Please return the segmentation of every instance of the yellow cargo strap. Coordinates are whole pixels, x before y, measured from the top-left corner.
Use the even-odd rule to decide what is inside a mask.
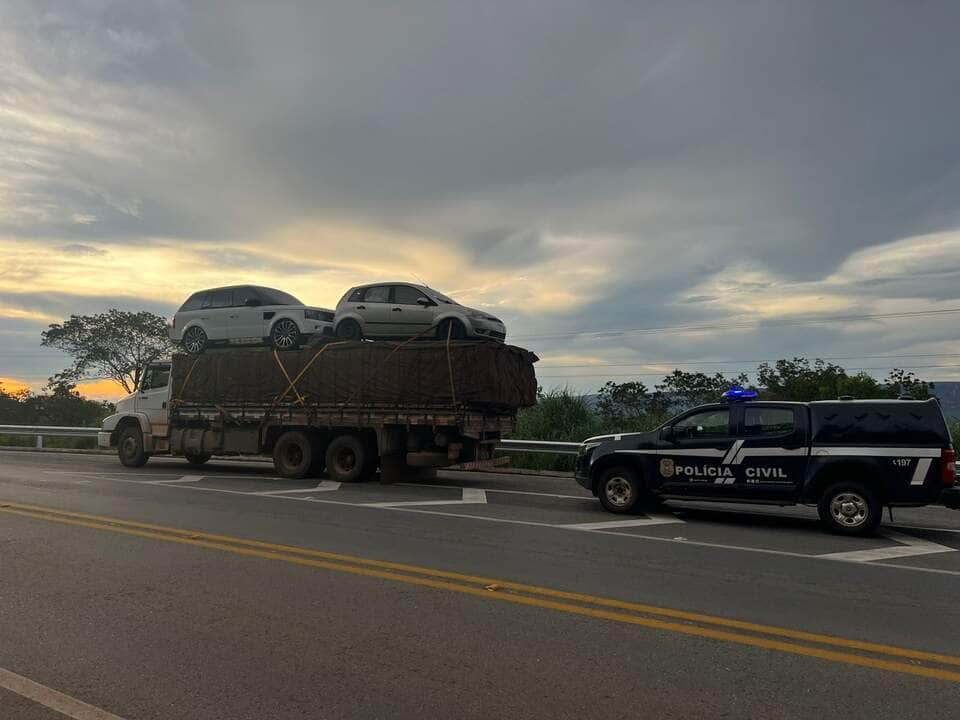
[[[297,399],[301,406],[305,405],[305,400],[298,390],[296,385],[311,366],[328,348],[349,344],[349,340],[325,344],[304,366],[294,379],[291,379],[279,357],[276,350],[272,351],[274,356],[289,384],[285,390],[275,398],[272,407],[282,401],[291,390],[296,394]]]

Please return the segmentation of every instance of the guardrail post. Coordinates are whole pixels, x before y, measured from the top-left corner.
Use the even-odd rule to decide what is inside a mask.
[[[36,441],[35,448],[38,449],[43,449],[43,436],[38,434],[36,437]]]

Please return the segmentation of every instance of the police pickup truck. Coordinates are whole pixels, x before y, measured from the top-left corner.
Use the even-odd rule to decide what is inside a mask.
[[[605,509],[614,513],[629,513],[647,501],[655,498],[784,505],[799,504],[816,505],[822,522],[834,532],[857,535],[873,533],[881,520],[883,506],[920,506],[941,501],[949,507],[960,508],[960,487],[955,486],[955,455],[947,426],[937,400],[849,400],[802,402],[755,401],[756,392],[733,388],[722,396],[725,402],[697,407],[646,433],[619,434],[589,438],[580,445],[576,467],[576,480],[596,495]]]

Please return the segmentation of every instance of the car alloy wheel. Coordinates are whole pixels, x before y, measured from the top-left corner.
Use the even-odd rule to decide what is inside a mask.
[[[277,322],[274,326],[272,333],[272,339],[274,346],[280,349],[290,349],[296,346],[299,338],[299,330],[295,322],[288,319],[284,319]]]
[[[192,354],[198,354],[202,352],[206,345],[207,337],[203,329],[198,326],[193,326],[186,331],[183,337],[182,344],[187,351]]]

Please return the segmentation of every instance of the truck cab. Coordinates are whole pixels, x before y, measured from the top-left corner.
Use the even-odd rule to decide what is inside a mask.
[[[116,403],[117,412],[105,419],[98,435],[98,447],[117,449],[122,463],[131,467],[143,466],[152,453],[169,451],[168,431],[171,361],[163,360],[147,365],[138,389]]]

